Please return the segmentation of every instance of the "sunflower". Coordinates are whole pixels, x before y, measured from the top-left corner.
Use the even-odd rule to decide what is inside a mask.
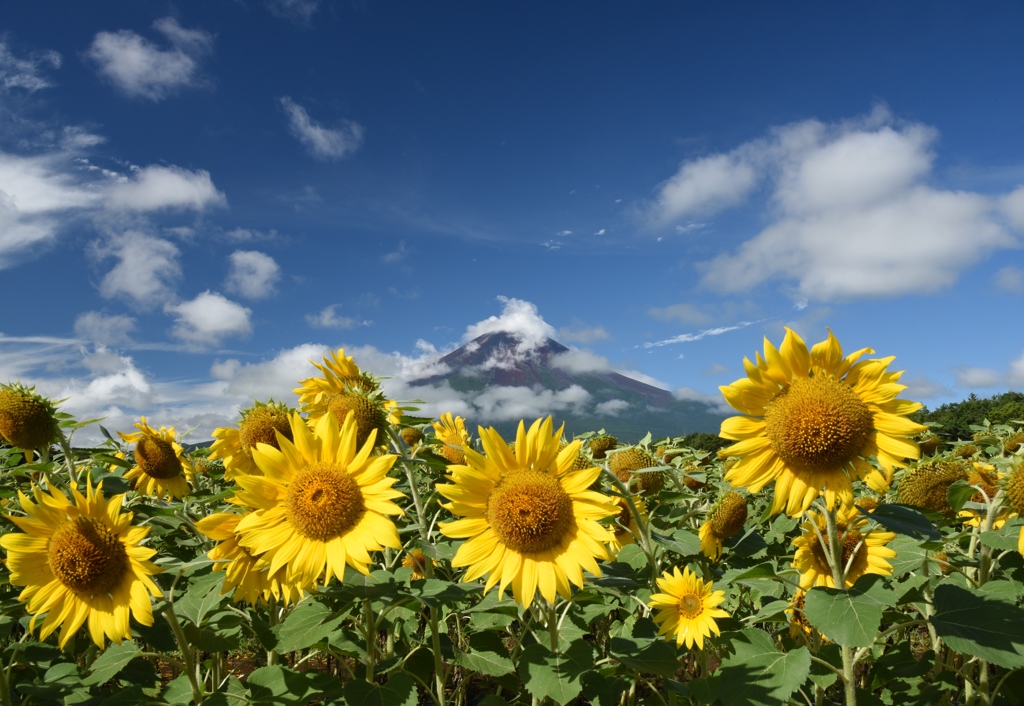
[[[215,440],[211,447],[210,459],[223,460],[225,468],[225,480],[231,480],[237,472],[256,476],[261,473],[252,458],[252,451],[259,442],[279,448],[276,434],[280,433],[290,440],[292,436],[290,419],[295,410],[272,399],[266,403],[257,401],[253,407],[241,410],[241,418],[238,428],[218,428],[213,431],[212,435]]]
[[[963,461],[945,461],[919,465],[906,471],[897,488],[897,498],[900,503],[925,508],[939,512],[950,518],[953,514],[953,510],[948,501],[948,489],[954,483],[961,480],[966,481],[970,475]]]
[[[755,493],[776,480],[771,513],[786,511],[790,516],[800,515],[823,490],[828,508],[833,508],[838,498],[845,506],[852,502],[852,481],[863,477],[876,490],[890,484],[894,468],[903,465],[903,458],[919,459],[919,446],[907,438],[927,429],[905,417],[923,406],[918,403],[895,398],[906,387],[897,383],[902,373],[886,371],[893,358],[858,360],[872,349],[865,348],[844,357],[839,343],[830,330],[828,338],[809,351],[799,336],[789,328],[779,350],[765,338],[765,357],[756,356],[756,365],[744,359],[747,377],[720,388],[728,404],[747,415],[728,418],[722,424],[720,436],[739,442],[724,450],[739,459],[727,472],[726,480]],[[886,474],[879,473],[866,459],[875,455]]]
[[[624,546],[635,543],[636,537],[640,531],[639,526],[629,507],[628,502],[623,498],[617,497],[612,499],[619,512],[616,518],[616,524],[612,526],[613,537],[609,544],[612,555],[617,556]],[[646,520],[647,516],[647,506],[640,497],[634,497],[634,503],[641,516]]]
[[[134,482],[133,488],[141,494],[152,496],[159,500],[166,496],[169,500],[182,498],[190,492],[189,482],[194,482],[194,470],[177,439],[174,427],[155,430],[149,426],[144,415],[135,426],[140,431],[129,434],[118,432],[119,436],[126,442],[136,444],[134,452],[135,464],[123,477]]]
[[[131,638],[129,617],[146,626],[154,624],[150,597],[163,595],[150,576],[162,571],[149,560],[157,551],[139,545],[151,528],[131,526],[133,513],[120,513],[124,496],[119,494],[106,501],[102,493],[102,483],[94,486],[87,481],[84,497],[75,486],[71,487],[73,503],[54,487],[48,493],[33,487],[35,502],[19,491],[20,505],[27,516],[6,516],[25,533],[9,533],[0,538],[0,544],[7,552],[6,564],[10,571],[10,583],[25,587],[19,597],[32,617],[28,629],[33,631],[39,615],[45,613],[40,636],[43,641],[60,626],[59,644],[62,649],[84,623],[94,643],[102,649],[107,638],[117,643]]]
[[[799,638],[806,643],[810,640],[813,633],[813,629],[806,617],[804,612],[805,606],[806,591],[798,589],[790,602],[789,607],[784,610],[784,613],[789,615],[790,619],[789,628],[789,632],[791,639],[795,640]]]
[[[459,416],[453,418],[452,413],[447,412],[439,416],[439,421],[432,423],[436,438],[440,443],[435,446],[436,452],[452,464],[465,464],[465,458],[464,449],[470,444],[470,438],[465,426],[465,421],[463,417]]]
[[[892,568],[887,559],[896,556],[896,552],[884,545],[896,538],[895,533],[877,530],[863,531],[868,522],[855,507],[846,507],[839,510],[836,521],[838,539],[842,544],[841,562],[845,571],[845,589],[853,586],[860,577],[866,574],[892,575]],[[835,587],[832,569],[818,534],[828,543],[826,519],[824,515],[810,510],[808,519],[803,522],[801,536],[793,540],[792,544],[797,547],[792,565],[800,572],[800,587],[805,590],[818,586]]]
[[[495,429],[478,429],[484,455],[466,446],[466,464],[448,466],[450,484],[437,484],[437,491],[452,502],[443,506],[461,519],[441,525],[442,535],[464,540],[452,562],[453,567],[469,567],[462,581],[473,581],[488,573],[485,592],[498,585],[499,597],[510,584],[516,601],[523,607],[530,607],[537,592],[552,604],[557,594],[569,599],[572,584],[583,587],[583,569],[600,577],[601,571],[596,559],[612,559],[605,545],[612,541],[612,532],[599,521],[618,514],[620,509],[606,496],[587,488],[602,473],[600,468],[572,471],[581,442],[577,439],[560,451],[562,428],[554,431],[551,417],[536,420],[527,431],[520,421],[513,451]]]
[[[260,556],[255,556],[239,543],[240,535],[235,531],[242,516],[234,513],[217,513],[206,517],[196,523],[196,528],[202,533],[219,543],[207,553],[208,558],[215,561],[213,571],[225,571],[225,578],[221,594],[232,592],[232,601],[237,602],[245,601],[251,605],[270,602],[271,598],[283,605],[297,604],[306,594],[304,588],[285,581],[285,571],[283,567],[274,574],[256,567]]]
[[[344,348],[330,352],[330,358],[324,354],[322,365],[312,361],[308,361],[322,373],[322,377],[314,377],[302,380],[294,391],[298,395],[300,408],[309,414],[311,421],[315,421],[327,413],[330,399],[335,395],[348,390],[357,390],[365,392],[375,392],[379,386],[372,377],[362,372],[351,357],[344,355]]]
[[[402,566],[406,568],[412,569],[411,579],[418,580],[425,578],[428,570],[427,566],[433,566],[433,560],[426,556],[424,552],[420,549],[410,549],[403,559]]]
[[[56,415],[56,408],[54,402],[36,393],[34,387],[27,387],[18,383],[0,385],[0,438],[29,453],[48,446],[60,437],[60,431]]]
[[[747,502],[741,494],[730,490],[711,511],[699,531],[702,553],[713,561],[717,561],[721,555],[724,541],[736,535],[742,530],[748,514]]]
[[[391,487],[397,480],[386,476],[397,457],[389,454],[372,455],[376,436],[372,432],[363,447],[356,449],[357,428],[354,415],[347,416],[340,430],[333,414],[321,416],[312,431],[297,412],[291,419],[292,441],[279,437],[280,449],[261,443],[253,450],[253,458],[263,475],[236,474],[235,502],[252,510],[235,526],[239,545],[255,556],[260,555],[255,568],[268,570],[273,575],[286,566],[286,583],[305,588],[334,576],[342,581],[346,563],[363,574],[369,574],[370,552],[401,548],[396,526],[387,516],[403,514],[391,500],[405,496]]]
[[[657,610],[654,621],[659,624],[659,634],[670,640],[674,633],[677,647],[684,645],[689,649],[696,643],[698,649],[703,649],[704,639],[712,634],[721,635],[715,618],[729,618],[728,612],[716,607],[725,600],[725,591],[712,591],[713,585],[700,579],[687,568],[682,573],[674,566],[672,575],[666,571],[657,580],[657,585],[664,592],[651,595],[649,606]]]

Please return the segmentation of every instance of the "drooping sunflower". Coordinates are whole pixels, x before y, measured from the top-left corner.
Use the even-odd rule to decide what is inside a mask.
[[[664,472],[657,470],[647,471],[663,465],[655,457],[640,447],[632,447],[617,452],[608,456],[610,469],[620,481],[629,487],[632,492],[648,495],[655,495],[661,491],[664,485]]]
[[[437,484],[437,491],[451,502],[443,506],[461,519],[440,525],[442,534],[455,539],[465,539],[452,562],[452,567],[469,567],[462,581],[473,581],[487,574],[485,592],[497,585],[500,596],[510,584],[516,601],[522,606],[530,607],[537,592],[552,604],[558,594],[569,599],[572,585],[583,587],[583,569],[600,577],[601,571],[596,559],[611,560],[606,544],[612,541],[612,532],[599,522],[620,512],[606,495],[587,489],[602,471],[596,467],[576,471],[572,470],[581,442],[577,440],[560,450],[562,429],[554,430],[551,417],[533,422],[528,432],[521,421],[513,450],[495,429],[478,429],[484,455],[465,447],[466,465],[449,465],[449,484]]]
[[[724,478],[735,486],[746,486],[755,493],[775,480],[772,514],[785,511],[792,516],[800,515],[823,492],[828,507],[852,502],[852,481],[863,477],[873,489],[882,493],[891,481],[894,468],[904,466],[904,459],[920,458],[919,446],[907,438],[927,429],[906,417],[922,407],[919,403],[895,398],[906,387],[897,383],[902,373],[886,371],[893,358],[859,360],[873,350],[865,348],[844,357],[839,342],[830,331],[827,339],[815,345],[810,352],[798,335],[789,328],[779,350],[765,338],[765,356],[756,355],[756,365],[744,358],[746,377],[720,389],[729,404],[746,415],[727,418],[722,424],[720,436],[739,442],[724,450],[738,459]],[[867,459],[875,455],[886,474],[878,473]]]
[[[854,507],[847,507],[839,510],[836,517],[838,540],[842,545],[841,561],[845,572],[845,589],[853,586],[860,577],[866,574],[892,575],[892,567],[887,560],[896,556],[896,551],[884,546],[896,537],[895,533],[875,529],[863,531],[869,521]],[[802,525],[802,534],[791,542],[796,548],[793,565],[800,573],[800,587],[806,591],[816,586],[836,587],[829,560],[818,534],[828,543],[826,517],[820,513],[811,510]]]
[[[217,513],[208,516],[196,523],[196,529],[219,543],[207,553],[208,558],[217,562],[213,566],[213,571],[226,571],[221,595],[232,593],[233,602],[245,601],[251,605],[270,602],[271,598],[283,605],[297,604],[306,594],[306,588],[286,581],[284,566],[272,575],[269,571],[257,568],[259,556],[255,556],[239,543],[240,535],[235,531],[242,515],[231,513]]]
[[[433,560],[426,556],[422,549],[414,549],[408,551],[402,562],[402,566],[406,568],[412,569],[411,579],[416,580],[425,579],[428,570],[428,566],[433,566]]]
[[[36,393],[34,387],[27,387],[19,383],[0,384],[0,438],[29,453],[47,446],[57,440],[60,434],[54,402]]]
[[[215,440],[211,447],[210,459],[223,460],[225,469],[225,480],[232,480],[237,472],[256,476],[261,473],[252,458],[252,451],[259,442],[278,448],[277,432],[289,439],[293,438],[290,423],[291,415],[296,411],[283,404],[272,399],[266,403],[258,401],[252,407],[241,410],[241,418],[238,428],[225,427],[215,429],[212,434]]]
[[[636,537],[640,530],[638,522],[631,511],[625,498],[617,497],[612,499],[618,510],[615,524],[611,526],[613,537],[609,544],[609,548],[613,556],[617,556],[624,546],[636,543]],[[634,503],[641,516],[646,519],[647,515],[647,506],[640,497],[634,497]]]
[[[899,502],[940,512],[949,517],[953,516],[953,510],[948,501],[948,489],[954,483],[960,480],[966,481],[969,476],[968,467],[961,461],[945,461],[919,465],[906,471],[897,488],[897,498]]]
[[[748,512],[746,499],[739,492],[731,491],[726,493],[711,511],[699,531],[702,553],[714,562],[720,558],[723,548],[723,542],[742,531]]]
[[[281,439],[280,449],[258,443],[252,455],[263,475],[236,474],[235,502],[252,510],[235,526],[239,545],[258,558],[256,569],[267,569],[273,575],[286,566],[286,583],[301,587],[314,586],[335,576],[341,582],[346,564],[368,575],[371,551],[402,548],[396,527],[387,515],[402,515],[402,510],[391,501],[404,495],[391,487],[397,480],[386,476],[397,457],[387,454],[374,455],[375,433],[358,449],[355,415],[349,414],[340,429],[332,413],[321,417],[312,431],[297,412],[291,419],[292,441]]]
[[[151,529],[132,525],[133,512],[122,513],[123,494],[104,499],[101,483],[95,486],[87,481],[84,496],[72,485],[72,501],[54,487],[47,493],[37,487],[32,488],[35,502],[19,491],[20,506],[27,516],[6,515],[25,533],[9,533],[0,538],[0,544],[7,552],[6,562],[12,584],[25,587],[19,597],[32,617],[28,629],[33,630],[40,615],[45,613],[40,635],[42,641],[60,626],[59,645],[63,648],[80,627],[86,624],[92,641],[102,649],[107,638],[117,643],[131,638],[129,616],[145,626],[152,626],[153,620],[150,596],[163,595],[150,577],[162,570],[149,560],[157,551],[140,545]]]
[[[685,645],[689,650],[695,643],[698,649],[703,649],[704,638],[710,637],[712,632],[717,635],[722,634],[714,618],[728,618],[729,614],[718,607],[725,599],[725,591],[713,591],[713,584],[700,579],[687,568],[681,574],[678,567],[673,567],[673,574],[666,571],[657,580],[657,586],[664,592],[651,595],[649,606],[657,610],[653,620],[659,625],[659,634],[671,640],[674,635],[677,647]]]
[[[459,416],[453,417],[451,412],[440,414],[439,421],[432,423],[436,438],[440,443],[435,446],[436,452],[452,464],[465,464],[465,457],[464,449],[470,444],[470,437],[466,429],[464,417]]]
[[[152,496],[159,500],[165,497],[169,499],[180,499],[190,492],[189,482],[194,482],[194,470],[177,438],[174,427],[168,428],[161,426],[158,431],[150,427],[144,417],[134,426],[140,431],[127,434],[118,431],[119,436],[126,442],[135,444],[134,454],[135,466],[123,475],[127,479],[133,481],[135,490],[141,494]]]

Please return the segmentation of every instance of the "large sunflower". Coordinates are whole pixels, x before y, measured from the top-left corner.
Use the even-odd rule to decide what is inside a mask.
[[[895,533],[877,530],[863,531],[868,522],[854,506],[840,509],[836,519],[838,540],[842,545],[841,561],[845,571],[845,588],[852,587],[861,576],[867,574],[892,575],[892,567],[887,559],[897,556],[896,552],[884,545],[896,538]],[[826,518],[820,513],[811,511],[802,525],[802,534],[791,542],[796,548],[793,565],[800,573],[800,587],[805,590],[817,586],[836,587],[828,556],[819,538],[819,533],[828,543]]]
[[[277,435],[278,431],[290,440],[292,435],[290,423],[291,414],[295,412],[286,405],[270,400],[270,403],[256,402],[253,407],[241,410],[241,418],[238,428],[216,428],[212,435],[215,440],[211,447],[210,458],[223,460],[225,469],[225,480],[231,480],[237,472],[256,476],[262,474],[252,459],[252,449],[259,443],[266,443],[278,449]]]
[[[478,429],[484,455],[465,447],[466,465],[448,466],[450,484],[437,484],[438,492],[452,502],[443,506],[462,519],[440,525],[442,534],[455,539],[465,539],[452,562],[453,567],[469,567],[462,581],[473,581],[488,573],[485,592],[498,584],[499,596],[510,584],[516,601],[525,608],[531,605],[537,591],[551,604],[558,594],[569,599],[572,584],[582,587],[584,569],[600,577],[601,571],[596,559],[612,559],[605,545],[614,540],[611,531],[600,524],[600,520],[620,513],[609,497],[587,489],[602,471],[598,467],[572,471],[581,442],[577,440],[560,450],[562,429],[554,430],[551,417],[533,422],[528,432],[521,421],[513,450],[494,429]]]
[[[19,491],[21,508],[27,516],[5,516],[25,532],[7,534],[0,538],[0,545],[6,552],[11,584],[25,587],[19,597],[32,617],[28,629],[33,630],[40,615],[45,613],[40,636],[43,641],[60,626],[59,644],[62,648],[85,623],[94,643],[102,648],[107,637],[117,643],[131,638],[129,615],[145,626],[153,625],[150,595],[161,596],[160,590],[150,577],[162,570],[148,560],[157,552],[140,544],[151,528],[131,526],[133,513],[120,513],[124,495],[117,495],[106,501],[102,493],[102,482],[94,487],[87,481],[84,496],[72,485],[73,503],[54,487],[47,493],[37,487],[33,488],[35,503]]]
[[[400,515],[403,511],[391,501],[404,495],[391,487],[397,480],[386,476],[396,459],[395,455],[374,455],[375,433],[359,449],[356,444],[357,431],[354,415],[349,414],[340,430],[333,414],[323,415],[312,431],[298,413],[291,416],[292,441],[281,438],[280,450],[261,443],[253,450],[253,458],[263,475],[236,474],[235,502],[253,510],[237,524],[238,543],[258,559],[256,569],[267,569],[273,575],[286,566],[286,580],[294,586],[307,587],[329,580],[332,575],[342,580],[346,563],[364,574],[369,574],[370,552],[402,547],[395,525],[386,515]]]
[[[666,571],[657,580],[657,585],[664,592],[651,595],[649,606],[657,610],[653,620],[659,624],[659,634],[670,640],[674,635],[677,647],[685,644],[688,649],[696,643],[698,649],[703,649],[704,639],[713,633],[720,634],[715,618],[728,618],[729,614],[718,607],[725,599],[724,591],[712,591],[713,585],[700,579],[687,568],[681,574],[678,567],[673,567],[673,574]]]
[[[134,456],[136,465],[126,473],[124,477],[134,482],[134,489],[141,494],[153,496],[158,499],[180,499],[190,492],[189,482],[194,481],[194,471],[192,465],[187,459],[175,433],[175,427],[167,428],[162,426],[159,430],[155,430],[147,424],[145,416],[134,426],[140,431],[128,434],[117,432],[125,442],[135,443]]]
[[[720,389],[729,404],[746,415],[727,418],[722,424],[720,436],[739,442],[725,450],[729,456],[739,458],[724,477],[735,486],[746,486],[754,493],[776,480],[772,513],[801,514],[823,490],[828,508],[834,507],[837,499],[847,506],[852,500],[852,480],[864,478],[871,487],[883,493],[892,479],[893,469],[904,465],[903,460],[920,458],[919,446],[907,438],[927,429],[906,417],[922,407],[918,403],[895,398],[906,386],[897,384],[902,372],[886,372],[893,358],[858,360],[872,349],[865,348],[844,357],[839,342],[830,331],[827,339],[815,345],[810,352],[798,335],[789,328],[779,350],[765,338],[765,356],[756,355],[756,365],[744,358],[746,377]],[[886,473],[879,473],[867,460],[874,455]]]
[[[457,464],[465,464],[464,447],[468,446],[470,438],[465,426],[465,420],[462,416],[453,417],[451,412],[447,412],[440,415],[439,421],[432,423],[436,438],[440,442],[435,448],[438,453],[450,463]]]
[[[232,593],[232,600],[236,602],[243,601],[255,606],[260,601],[267,603],[272,598],[284,605],[298,603],[305,595],[305,588],[286,582],[284,566],[272,575],[268,570],[261,570],[256,567],[260,556],[255,556],[239,543],[240,535],[235,531],[242,516],[234,513],[217,513],[201,519],[196,525],[199,531],[219,543],[206,554],[214,562],[213,571],[226,571],[222,594]]]

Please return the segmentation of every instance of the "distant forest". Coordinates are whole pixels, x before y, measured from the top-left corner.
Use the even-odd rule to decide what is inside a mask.
[[[972,393],[967,399],[960,402],[944,404],[932,411],[926,407],[912,415],[912,419],[921,423],[937,423],[942,425],[934,431],[950,440],[971,439],[974,432],[969,428],[973,424],[981,424],[986,419],[995,424],[1024,423],[1024,393],[1011,391],[981,399]]]

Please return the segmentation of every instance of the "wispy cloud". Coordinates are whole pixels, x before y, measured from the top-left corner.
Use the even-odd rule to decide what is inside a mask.
[[[642,347],[647,349],[680,343],[694,342],[710,336],[715,336],[767,321],[767,319],[763,319],[756,321],[744,321],[732,326],[717,327],[701,331],[697,333],[686,333],[667,339],[661,341],[644,343]]]
[[[364,130],[361,125],[353,121],[342,121],[337,128],[328,128],[312,119],[306,109],[287,96],[279,99],[288,117],[290,131],[306,148],[311,155],[319,159],[328,160],[338,160],[357,150],[363,141]]]

